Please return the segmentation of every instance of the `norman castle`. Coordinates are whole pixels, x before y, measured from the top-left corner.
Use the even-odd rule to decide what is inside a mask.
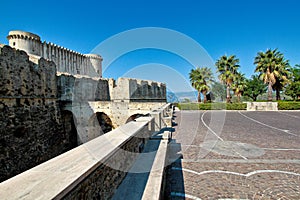
[[[95,54],[82,54],[60,46],[52,43],[51,42],[47,43],[46,41],[42,42],[39,36],[35,34],[27,32],[21,31],[10,31],[7,37],[10,46],[17,49],[22,50],[26,52],[30,55],[32,59],[42,57],[49,60],[55,62],[58,72],[62,73],[66,73],[74,75],[77,74],[85,75],[91,77],[102,77],[102,56]]]
[[[157,116],[156,120],[152,128],[159,131],[166,121],[161,121],[167,114],[161,114],[161,108],[166,105],[166,85],[158,82],[125,78],[115,80],[102,77],[102,56],[94,54],[82,54],[51,43],[43,42],[37,34],[21,31],[10,31],[7,37],[9,45],[0,45],[0,150],[1,154],[0,161],[0,181],[3,181],[80,145],[88,142],[141,116]],[[134,151],[140,151],[148,140],[139,137],[131,145]]]

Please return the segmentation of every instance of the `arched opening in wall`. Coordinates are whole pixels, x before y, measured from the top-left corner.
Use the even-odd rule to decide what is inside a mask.
[[[62,111],[62,117],[63,125],[66,135],[66,145],[68,149],[70,149],[74,148],[78,146],[77,132],[75,124],[76,124],[76,120],[74,117],[72,112],[70,111],[64,110],[66,111]]]
[[[102,112],[97,112],[92,118],[92,120],[89,125],[91,125],[95,127],[97,126],[97,124],[98,122],[102,130],[101,133],[101,135],[106,133],[112,130],[115,127],[113,127],[111,119],[110,120],[109,116]]]
[[[135,120],[136,119],[140,117],[147,117],[151,115],[149,114],[142,114],[138,113],[138,114],[131,115],[126,121],[126,123],[128,123]]]

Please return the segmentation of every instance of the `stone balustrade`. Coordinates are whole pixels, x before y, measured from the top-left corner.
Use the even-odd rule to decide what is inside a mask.
[[[82,199],[109,199],[124,177],[134,161],[139,152],[142,145],[150,135],[149,124],[151,120],[139,122],[131,122],[120,127],[104,135],[82,145],[48,161],[12,178],[0,183],[0,199],[58,199],[60,198],[71,199],[76,197]]]
[[[72,199],[76,198],[83,199],[110,199],[141,151],[155,130],[154,122],[160,120],[163,115],[171,109],[169,104],[155,113],[161,112],[160,115],[155,115],[151,117],[141,117],[99,137],[81,145],[65,153],[20,174],[12,178],[0,183],[0,199]],[[158,199],[161,195],[163,190],[164,168],[166,161],[168,140],[170,136],[169,132],[165,131],[161,140],[147,184],[145,193],[143,199],[149,199],[149,194],[157,187],[158,190],[151,199]],[[163,128],[165,127],[161,122],[161,126],[156,128]]]
[[[167,158],[168,152],[168,140],[170,137],[170,132],[168,131],[164,131],[162,139],[164,140],[161,140],[154,160],[149,176],[142,198],[144,200],[158,200],[163,199],[164,195],[165,181],[165,167],[167,166],[168,162],[168,156]]]

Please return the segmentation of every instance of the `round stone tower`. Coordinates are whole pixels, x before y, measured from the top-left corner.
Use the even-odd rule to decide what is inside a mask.
[[[13,47],[14,48],[26,51],[27,53],[39,56],[41,56],[42,45],[41,42],[40,37],[37,35],[29,32],[19,31],[10,31],[8,36],[7,37],[7,38],[9,42],[9,46]]]
[[[102,77],[102,62],[103,60],[101,56],[97,54],[83,54],[87,57],[88,57],[92,66],[95,70],[96,73],[100,75],[101,79]]]

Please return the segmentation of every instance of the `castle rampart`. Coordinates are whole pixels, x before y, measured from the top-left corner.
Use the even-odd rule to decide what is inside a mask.
[[[39,36],[31,33],[18,31],[10,31],[8,38],[10,46],[0,44],[0,149],[2,153],[0,157],[0,182],[81,144],[89,141],[143,115],[154,115],[158,119],[165,115],[153,114],[153,110],[159,110],[166,102],[166,85],[162,83],[126,78],[121,78],[117,80],[101,78],[101,64],[102,59],[99,55],[91,54],[81,54],[50,43],[42,43]],[[161,120],[155,120],[156,129],[160,129]],[[100,73],[94,76],[97,68]]]
[[[66,119],[60,109],[57,97],[57,85],[56,68],[54,62],[48,61],[42,58],[38,60],[38,65],[30,61],[28,56],[24,51],[20,51],[7,46],[0,47],[0,153],[0,182],[8,178],[58,155],[77,146],[77,137],[76,132],[69,131],[63,123]]]
[[[116,81],[112,79],[109,79],[109,88],[111,100],[115,101],[128,102],[138,101],[139,102],[166,102],[166,85],[163,83],[155,82],[151,81],[143,80],[128,78],[120,78]]]
[[[39,36],[35,34],[27,32],[21,31],[10,31],[7,37],[10,46],[25,51],[29,54],[33,56],[42,57],[49,60],[54,62],[57,67],[57,71],[62,73],[86,75],[90,77],[95,77],[102,78],[102,56],[95,54],[82,54],[66,48],[57,45],[52,43],[42,42]]]

